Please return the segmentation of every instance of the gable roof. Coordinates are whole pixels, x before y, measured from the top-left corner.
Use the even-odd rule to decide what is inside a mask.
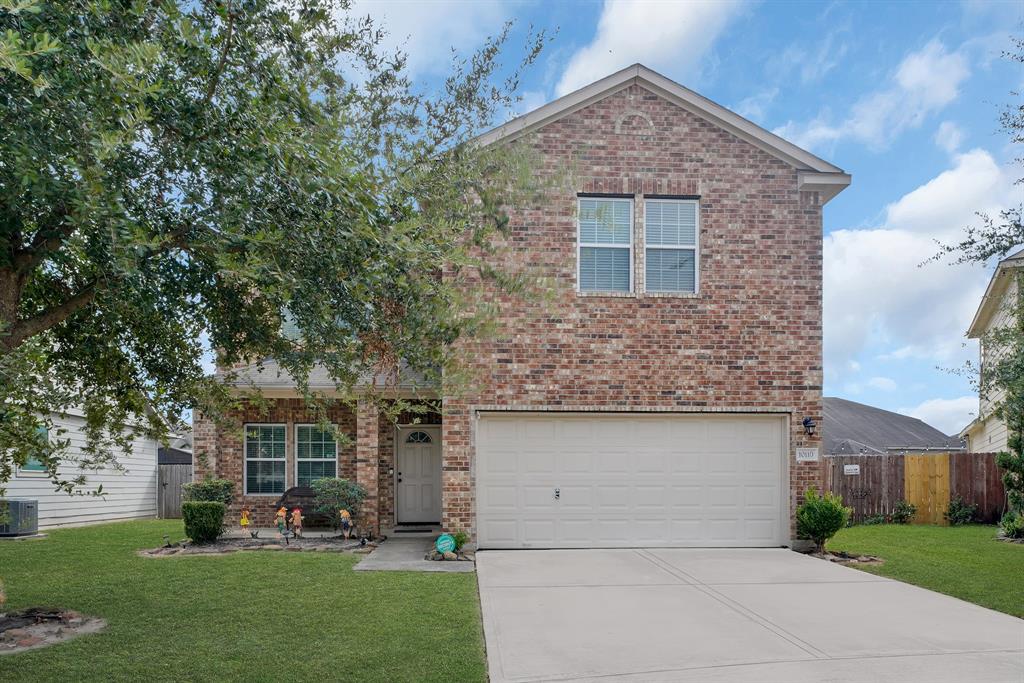
[[[632,85],[637,84],[765,151],[797,169],[799,173],[800,189],[820,192],[824,204],[851,183],[851,177],[840,168],[801,148],[716,103],[638,63],[628,67],[529,112],[477,137],[475,142],[485,145],[522,136]]]
[[[973,339],[981,337],[984,333],[989,321],[998,309],[1004,294],[1010,282],[1009,273],[1024,266],[1024,247],[1002,259],[998,264],[991,278],[973,319],[968,329],[966,336]]]
[[[896,450],[953,450],[964,448],[958,437],[948,436],[919,419],[844,399],[826,396],[823,400],[822,438],[824,454],[881,454]]]

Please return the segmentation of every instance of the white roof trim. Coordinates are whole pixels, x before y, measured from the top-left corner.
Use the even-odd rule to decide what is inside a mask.
[[[1001,304],[1002,298],[1009,284],[1009,278],[1005,278],[1010,268],[1021,268],[1024,264],[1024,259],[1013,257],[1004,260],[999,263],[989,282],[973,319],[966,334],[967,338],[980,338],[984,333],[983,329],[995,312],[996,308]]]
[[[489,145],[502,140],[514,139],[572,113],[631,85],[638,84],[784,161],[801,171],[813,172],[807,183],[801,180],[801,188],[823,191],[823,203],[835,195],[850,183],[850,176],[840,168],[789,142],[718,104],[640,64],[635,64],[551,102],[479,136],[475,140],[478,144]]]

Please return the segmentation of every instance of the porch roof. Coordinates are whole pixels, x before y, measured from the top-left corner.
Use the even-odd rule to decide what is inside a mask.
[[[242,367],[230,369],[218,368],[215,376],[231,386],[241,388],[255,387],[265,391],[292,393],[297,391],[297,384],[292,376],[274,359],[266,359],[261,362],[253,363]],[[418,393],[432,395],[437,393],[438,385],[423,374],[402,363],[399,369],[397,379],[390,373],[365,374],[357,383],[356,388],[363,390],[397,391],[403,393]],[[337,390],[337,384],[323,365],[317,364],[312,368],[308,380],[309,390],[317,392],[332,392]]]

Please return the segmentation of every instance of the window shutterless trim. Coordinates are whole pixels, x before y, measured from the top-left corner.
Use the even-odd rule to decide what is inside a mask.
[[[635,292],[635,249],[634,244],[636,240],[635,229],[635,218],[636,204],[634,200],[634,195],[616,195],[585,193],[577,193],[576,261],[576,275],[575,292],[591,295],[604,293],[611,294],[631,294]],[[580,219],[580,199],[602,199],[625,200],[630,201],[629,216],[629,244],[591,242],[583,243],[582,238],[582,227]],[[610,249],[626,249],[628,246],[628,269],[629,281],[627,290],[583,289],[581,285],[582,257],[582,249],[587,248]]]
[[[293,423],[294,435],[294,451],[295,467],[294,472],[295,476],[293,481],[295,486],[299,486],[299,466],[300,462],[311,463],[334,462],[335,466],[335,477],[337,477],[339,469],[338,456],[338,446],[337,439],[332,435],[331,437],[334,448],[334,458],[299,458],[299,430],[303,427],[310,427],[319,430],[319,425],[314,423]]]
[[[264,497],[276,496],[280,497],[288,488],[287,448],[288,432],[288,428],[287,423],[243,423],[243,496]],[[282,427],[284,431],[285,454],[283,458],[254,458],[250,459],[247,457],[248,431],[252,427]],[[248,464],[251,462],[281,462],[285,464],[284,470],[285,478],[283,491],[279,493],[250,493],[248,490]]]
[[[695,205],[694,212],[694,241],[692,245],[676,245],[648,244],[647,239],[648,220],[647,216],[648,204],[644,204],[643,243],[644,253],[644,282],[645,292],[660,295],[670,295],[674,294],[693,295],[700,293],[700,207],[699,196],[673,197],[661,195],[644,195],[644,198],[656,201],[691,203]],[[647,278],[648,252],[656,249],[693,251],[694,257],[694,284],[693,291],[685,290],[671,290],[659,289],[649,290]]]

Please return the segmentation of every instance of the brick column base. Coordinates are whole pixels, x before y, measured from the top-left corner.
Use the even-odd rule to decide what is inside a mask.
[[[356,482],[364,487],[367,493],[359,519],[356,520],[358,529],[367,531],[377,537],[380,532],[378,511],[379,501],[379,411],[373,402],[361,400],[357,403],[356,428]]]

